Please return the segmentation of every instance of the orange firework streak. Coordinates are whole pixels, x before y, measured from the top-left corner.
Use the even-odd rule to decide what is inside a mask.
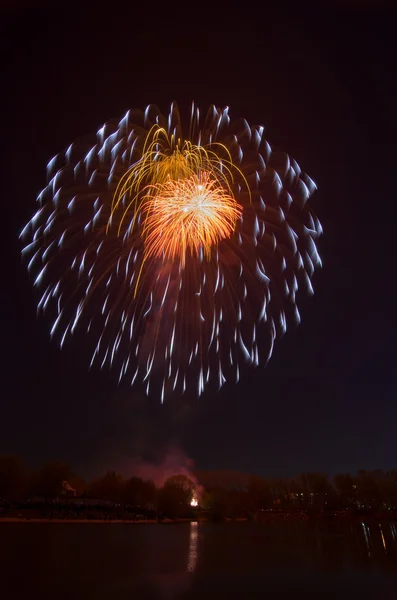
[[[170,178],[163,184],[151,185],[147,187],[148,192],[144,197],[142,204],[142,211],[145,216],[143,234],[145,241],[145,254],[146,258],[163,256],[167,259],[179,258],[181,266],[185,265],[186,255],[188,251],[199,256],[201,249],[209,260],[211,253],[211,247],[226,238],[230,237],[234,230],[236,223],[242,212],[242,208],[230,194],[207,172],[203,172],[184,179],[174,180]]]

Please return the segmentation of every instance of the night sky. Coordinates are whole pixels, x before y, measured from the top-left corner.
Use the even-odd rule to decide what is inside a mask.
[[[345,9],[342,2],[318,13],[300,6],[297,13],[264,9],[261,13],[242,3],[238,12],[220,7],[210,11],[198,6],[196,19],[174,8],[161,15],[150,8],[112,13],[112,2],[105,11],[69,7],[63,12],[23,7],[2,9],[2,176],[1,348],[0,452],[21,454],[32,467],[49,458],[67,461],[86,476],[110,467],[126,469],[132,459],[157,460],[171,447],[178,446],[202,469],[234,469],[266,475],[290,475],[314,469],[331,473],[368,468],[397,468],[396,339],[396,109],[396,13],[391,9],[374,9],[375,3],[349,3]],[[314,276],[315,295],[301,304],[302,326],[289,332],[278,344],[268,367],[252,371],[236,386],[228,383],[219,394],[205,394],[201,399],[158,406],[130,387],[116,385],[117,375],[94,369],[88,373],[84,353],[74,341],[61,352],[49,339],[49,323],[36,317],[36,300],[20,256],[19,233],[36,208],[36,195],[44,185],[47,161],[81,135],[96,131],[109,118],[123,116],[127,109],[156,102],[165,112],[174,99],[184,111],[194,99],[204,110],[210,103],[230,107],[231,118],[245,117],[250,124],[264,124],[269,142],[285,149],[319,185],[311,203],[325,230],[319,246],[324,268]]]

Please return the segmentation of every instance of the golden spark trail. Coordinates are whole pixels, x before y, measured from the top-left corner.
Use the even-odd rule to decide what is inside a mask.
[[[153,126],[147,135],[143,149],[142,157],[128,169],[119,182],[113,197],[111,212],[106,229],[107,234],[115,221],[117,225],[117,236],[121,235],[124,223],[128,222],[128,234],[131,234],[136,224],[143,192],[147,190],[147,186],[161,186],[170,181],[176,182],[182,179],[188,179],[192,177],[199,177],[204,171],[216,184],[228,191],[229,196],[233,198],[232,188],[236,174],[242,179],[250,197],[250,188],[244,176],[240,170],[233,162],[229,151],[226,146],[220,143],[214,143],[207,147],[193,144],[187,140],[175,140],[175,136],[167,134],[166,130],[157,126]],[[119,210],[122,214],[117,218]]]

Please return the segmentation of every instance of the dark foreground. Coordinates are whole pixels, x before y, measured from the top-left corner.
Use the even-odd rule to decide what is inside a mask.
[[[107,528],[95,523],[0,523],[0,576],[2,595],[6,599],[37,597],[41,599],[94,599],[219,598],[298,598],[313,599],[396,599],[397,590],[397,528],[394,522],[358,521],[307,522],[244,523],[211,523],[149,524],[142,527],[119,523]]]

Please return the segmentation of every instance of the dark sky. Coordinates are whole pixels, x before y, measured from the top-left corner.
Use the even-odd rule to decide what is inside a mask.
[[[112,2],[103,12],[70,5],[62,12],[24,6],[1,8],[2,34],[2,190],[1,367],[0,452],[20,453],[32,466],[48,458],[66,460],[85,474],[126,463],[132,457],[159,458],[171,443],[180,446],[200,468],[233,468],[266,475],[292,475],[304,470],[353,471],[359,468],[397,468],[396,338],[396,108],[396,11],[374,8],[375,3],[350,2],[347,9],[339,2],[318,13],[300,5],[297,13],[240,6],[239,12],[219,6],[209,11],[198,5],[196,18],[175,8],[159,15],[150,7],[112,12]],[[109,118],[122,116],[127,109],[154,102],[166,111],[173,99],[185,108],[194,99],[203,109],[211,103],[230,106],[230,116],[265,125],[268,140],[289,152],[319,185],[312,202],[325,230],[319,245],[324,267],[314,278],[315,295],[301,305],[302,327],[285,335],[267,368],[253,371],[237,386],[226,385],[219,394],[207,394],[197,402],[159,407],[144,399],[140,393],[115,385],[115,377],[96,371],[88,372],[75,345],[61,352],[49,340],[47,322],[36,319],[35,300],[25,268],[21,264],[18,234],[35,209],[35,197],[45,182],[45,167],[49,159],[80,135],[95,131]]]

